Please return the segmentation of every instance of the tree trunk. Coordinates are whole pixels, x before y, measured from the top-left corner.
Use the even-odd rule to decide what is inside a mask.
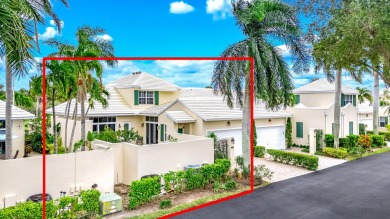
[[[69,150],[69,146],[67,145],[68,141],[68,134],[67,136],[68,132],[68,122],[70,110],[71,101],[73,100],[68,100],[65,111],[65,120],[66,118],[65,127],[65,147],[67,148],[68,152],[70,152]]]
[[[81,104],[80,102],[81,108],[81,138],[83,142],[83,144],[81,148],[81,151],[85,151],[85,143],[86,139],[85,126],[85,104],[84,97],[82,94],[81,100]]]
[[[73,141],[75,130],[76,125],[77,121],[77,116],[78,106],[78,102],[79,101],[75,100],[75,106],[73,116],[73,122],[74,120],[73,125],[71,135],[69,147],[69,152],[72,152],[73,150]]]
[[[250,134],[251,136],[250,129],[250,90],[249,85],[250,87],[249,71],[246,80],[245,84],[246,82],[244,97],[243,113],[242,118],[242,149],[244,161],[244,166],[247,167],[250,165],[250,148],[254,146],[250,144]]]
[[[53,132],[54,142],[53,141],[54,147],[54,154],[57,154],[58,150],[57,135],[56,121],[55,106],[55,90],[53,87],[52,92],[52,112],[53,116],[52,123]]]
[[[374,83],[373,108],[373,131],[375,135],[378,135],[378,130],[379,116],[378,118],[379,110],[379,76],[377,72],[375,70],[373,73],[374,79]]]
[[[335,92],[334,111],[334,147],[337,148],[339,147],[339,142],[340,126],[341,106],[341,87],[342,77],[341,79],[342,72],[341,70],[337,70],[336,72],[335,85]]]
[[[13,126],[12,117],[13,95],[13,77],[11,69],[6,59],[6,111],[5,117],[6,123],[5,121],[6,132],[5,153],[5,159],[11,159],[12,157],[12,151],[13,147],[12,142],[12,130]]]

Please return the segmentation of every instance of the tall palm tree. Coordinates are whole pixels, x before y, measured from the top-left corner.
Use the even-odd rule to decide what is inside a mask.
[[[0,6],[0,57],[5,57],[6,67],[6,148],[5,159],[11,159],[12,153],[12,116],[13,94],[13,76],[24,76],[28,71],[29,67],[33,64],[34,60],[32,53],[32,49],[39,48],[38,42],[37,23],[44,23],[44,15],[46,14],[53,18],[60,32],[60,21],[56,14],[52,11],[52,6],[49,0],[2,0]],[[67,7],[67,0],[61,0],[66,5]],[[33,40],[35,34],[35,43]]]
[[[366,100],[370,102],[370,104],[372,103],[373,99],[371,92],[368,88],[360,87],[356,87],[356,89],[358,92],[358,98],[359,104],[361,104]]]
[[[271,44],[270,38],[272,38],[283,41],[289,49],[294,62],[292,69],[296,72],[309,71],[309,58],[302,39],[298,19],[293,8],[285,3],[274,0],[256,0],[250,1],[238,0],[232,2],[232,11],[238,25],[246,36],[245,39],[228,47],[222,54],[223,57],[244,57],[248,56],[254,58],[254,84],[256,96],[261,98],[269,109],[277,109],[292,104],[292,100],[291,95],[293,87],[290,71],[287,64],[282,57],[280,51]],[[242,127],[242,142],[244,162],[246,166],[250,164],[250,145],[249,141],[250,131],[250,115],[249,111],[250,101],[249,85],[250,79],[249,63],[240,61],[218,61],[215,65],[212,80],[212,86],[216,94],[222,94],[227,102],[228,105],[231,109],[235,104],[243,110]]]
[[[86,26],[77,29],[76,38],[79,45],[75,46],[63,43],[56,40],[52,40],[46,41],[47,44],[55,47],[59,50],[52,55],[72,57],[114,57],[114,47],[110,41],[97,37],[99,35],[106,33],[102,28],[94,28]],[[93,77],[95,76],[99,79],[101,88],[103,88],[102,81],[103,63],[95,60],[73,60],[77,77],[77,100],[80,104],[81,122],[81,139],[84,143],[86,139],[85,121],[86,115],[85,103],[87,100],[87,93],[91,90],[93,82]],[[108,60],[104,62],[110,67],[114,67],[117,62],[112,60]],[[83,146],[81,150],[85,150],[85,146]]]

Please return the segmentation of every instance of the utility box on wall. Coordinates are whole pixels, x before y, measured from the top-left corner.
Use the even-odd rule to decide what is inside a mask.
[[[101,195],[99,201],[99,208],[100,212],[103,216],[109,214],[122,211],[123,210],[122,199],[120,196],[114,193],[107,193]]]

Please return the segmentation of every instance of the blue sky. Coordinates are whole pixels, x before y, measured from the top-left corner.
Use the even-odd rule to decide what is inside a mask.
[[[107,35],[100,36],[112,41],[115,48],[115,54],[122,57],[129,56],[173,56],[177,57],[184,56],[219,56],[227,46],[243,39],[244,36],[235,24],[235,20],[230,14],[230,0],[187,0],[183,1],[165,0],[147,0],[141,1],[129,0],[115,1],[111,3],[104,1],[69,0],[69,8],[64,7],[59,1],[53,1],[55,11],[64,23],[60,34],[48,16],[44,25],[40,25],[38,29],[40,41],[41,52],[33,54],[37,60],[53,52],[53,49],[42,43],[47,39],[54,38],[75,43],[75,33],[78,27],[85,25],[94,27],[98,26],[106,30]],[[202,87],[209,85],[213,67],[213,62],[191,61],[169,61],[165,62],[159,61],[121,61],[116,69],[107,69],[104,73],[104,82],[106,83],[135,71],[145,71],[158,76],[183,87]],[[315,74],[312,70],[310,74],[294,75],[294,83],[296,87],[306,84],[314,77],[323,78],[323,74]],[[355,83],[349,76],[344,76],[344,83],[353,87],[360,86],[371,87],[374,81],[369,77],[365,77],[363,85]],[[28,86],[29,76],[15,81],[15,90]],[[0,60],[0,83],[5,84],[4,60]],[[288,58],[288,53],[283,45],[280,45],[281,52]],[[39,74],[35,69],[31,69],[30,75]],[[303,23],[307,22],[302,18]]]

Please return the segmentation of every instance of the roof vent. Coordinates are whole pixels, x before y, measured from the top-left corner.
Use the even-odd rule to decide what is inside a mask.
[[[137,74],[141,74],[141,71],[139,71],[131,73],[134,75]]]

